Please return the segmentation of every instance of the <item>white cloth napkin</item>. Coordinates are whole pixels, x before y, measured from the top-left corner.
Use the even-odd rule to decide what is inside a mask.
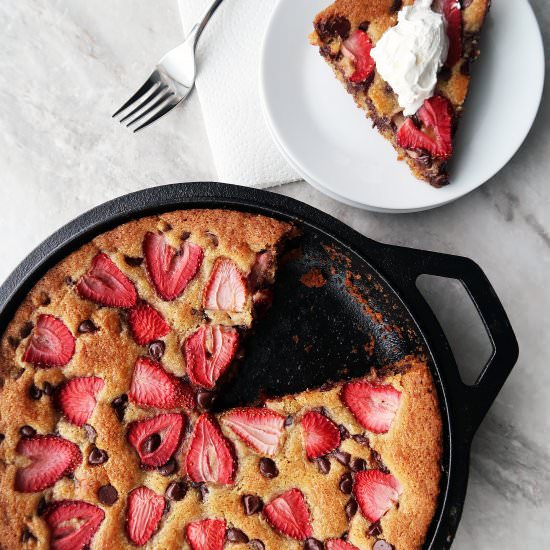
[[[196,86],[219,179],[224,182],[257,187],[268,187],[300,179],[282,157],[272,140],[261,110],[259,86],[259,68],[260,54],[264,33],[276,0],[226,0],[219,8],[201,36],[197,52],[198,73]],[[186,34],[203,14],[212,0],[178,0],[184,29]]]

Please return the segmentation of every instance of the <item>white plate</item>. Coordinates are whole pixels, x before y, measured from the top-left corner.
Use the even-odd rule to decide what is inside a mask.
[[[455,158],[451,166],[451,184],[439,190],[413,178],[405,162],[398,162],[393,147],[374,130],[313,46],[307,40],[314,16],[329,4],[331,0],[279,0],[268,26],[261,55],[260,88],[264,113],[273,138],[286,159],[303,178],[319,190],[345,203],[372,210],[387,212],[409,212],[434,208],[458,199],[487,181],[509,161],[523,142],[535,118],[542,95],[545,68],[543,44],[537,21],[527,0],[499,0],[493,3],[481,40],[481,57],[473,66],[472,88],[457,135]]]

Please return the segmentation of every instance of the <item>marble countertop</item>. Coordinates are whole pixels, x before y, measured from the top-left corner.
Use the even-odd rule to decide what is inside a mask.
[[[140,0],[77,2],[73,0],[22,0],[0,3],[0,205],[0,283],[26,254],[57,228],[89,208],[121,194],[164,183],[216,179],[197,96],[149,130],[134,136],[113,122],[109,115],[137,86],[158,58],[182,39],[176,0]],[[381,241],[463,255],[475,259],[487,273],[508,312],[522,348],[518,363],[474,440],[468,496],[454,549],[550,548],[550,289],[550,89],[547,85],[539,117],[526,142],[507,167],[483,187],[458,202],[429,212],[396,216],[368,213],[335,202],[301,182],[275,189],[328,212],[368,236]],[[472,321],[465,297],[453,286],[437,284],[429,287],[430,297],[447,330],[466,373],[479,368],[488,345]],[[545,0],[531,0],[544,34],[548,61],[550,33],[550,4]],[[512,47],[518,35],[503,47]]]

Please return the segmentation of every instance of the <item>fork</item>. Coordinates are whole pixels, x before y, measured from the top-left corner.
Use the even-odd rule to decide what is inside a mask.
[[[143,122],[132,131],[137,132],[164,116],[189,96],[194,86],[196,75],[196,67],[195,52],[198,41],[204,29],[223,0],[214,0],[200,21],[194,25],[183,43],[173,49],[163,56],[152,73],[146,81],[112,116],[114,118],[130,108],[132,109],[118,120],[129,128],[139,121]]]

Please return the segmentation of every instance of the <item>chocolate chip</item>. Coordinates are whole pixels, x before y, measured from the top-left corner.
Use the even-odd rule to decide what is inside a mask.
[[[350,498],[350,500],[346,503],[345,508],[346,518],[347,516],[348,522],[349,521],[354,517],[357,512],[358,506],[356,501],[352,498]]]
[[[2,433],[0,433],[0,445],[5,439],[5,435]]]
[[[7,340],[8,340],[9,345],[14,349],[16,349],[18,346],[20,342],[21,341],[17,338],[10,335]]]
[[[139,267],[143,262],[143,258],[141,257],[134,257],[125,255],[124,258],[126,264],[132,267]]]
[[[48,505],[44,497],[42,497],[39,502],[37,506],[37,510],[36,512],[38,516],[42,516],[45,512],[48,506]]]
[[[448,67],[444,66],[439,72],[438,77],[441,81],[445,82],[449,81],[452,75],[452,70]]]
[[[360,470],[365,470],[367,467],[366,461],[362,458],[354,457],[350,462],[349,466],[352,471],[355,472],[362,471]]]
[[[83,424],[83,428],[86,434],[87,439],[93,444],[95,443],[97,437],[97,433],[95,429],[91,425],[87,424]]]
[[[321,39],[325,41],[337,37],[337,36],[344,40],[348,38],[351,28],[350,22],[346,17],[340,16],[336,16],[328,19],[323,19],[316,24],[316,29]]]
[[[203,502],[205,501],[208,494],[209,494],[209,490],[205,483],[201,483],[198,488],[200,501]]]
[[[34,325],[31,321],[27,321],[21,328],[19,334],[21,339],[28,337],[31,333]]]
[[[158,468],[158,472],[162,475],[167,476],[173,475],[177,470],[178,466],[178,464],[174,457],[172,457],[166,464]]]
[[[88,319],[81,322],[78,328],[78,332],[82,334],[89,333],[93,333],[97,331],[98,330],[97,326],[90,320]]]
[[[319,387],[319,391],[324,392],[330,391],[330,390],[334,388],[335,384],[331,381],[327,381]]]
[[[29,388],[28,392],[31,399],[38,400],[42,397],[42,390],[39,388],[34,384],[32,384]]]
[[[65,283],[69,286],[75,285],[74,284],[75,281],[71,278],[73,277],[68,276],[66,277],[65,278]]]
[[[103,486],[99,488],[98,493],[98,498],[100,502],[108,506],[113,505],[118,499],[118,493],[115,487],[109,484]]]
[[[373,450],[372,451],[372,456],[377,465],[379,470],[386,474],[390,473],[389,470],[385,465],[380,455],[377,451]]]
[[[41,292],[40,299],[41,305],[46,306],[50,305],[51,301],[50,297],[49,296],[45,291]]]
[[[286,427],[287,427],[291,426],[294,422],[293,416],[289,415],[285,418],[284,425]]]
[[[22,533],[21,538],[21,542],[24,543],[31,541],[37,541],[37,537],[31,532],[27,529],[25,529]]]
[[[350,434],[346,427],[342,424],[341,423],[338,427],[340,434],[340,436],[341,440],[345,440],[349,438],[350,436]]]
[[[353,486],[353,479],[351,473],[347,472],[341,476],[339,484],[339,488],[341,492],[348,495],[351,494]]]
[[[36,430],[30,426],[28,425],[24,425],[20,430],[20,435],[23,437],[28,438],[32,437],[36,434]]]
[[[367,535],[372,537],[376,537],[382,534],[382,529],[381,525],[379,521],[376,522],[371,524],[368,529],[367,531]]]
[[[315,460],[315,461],[320,472],[325,475],[329,473],[331,468],[330,460],[326,457],[320,457]]]
[[[235,543],[245,543],[249,542],[249,538],[242,530],[235,528],[229,528],[226,532],[226,538],[228,542]]]
[[[352,436],[352,437],[354,441],[361,445],[369,447],[370,443],[368,437],[362,434],[356,434]]]
[[[307,538],[304,544],[304,549],[307,550],[323,550],[324,546],[322,542],[314,538]]]
[[[242,499],[242,503],[244,508],[245,515],[249,516],[259,512],[263,509],[263,501],[257,495],[243,495]]]
[[[349,465],[351,457],[350,453],[342,451],[335,451],[332,453],[336,460],[346,467]]]
[[[54,388],[52,384],[48,382],[45,382],[43,385],[43,390],[42,390],[45,395],[49,396],[53,395],[54,391]]]
[[[148,349],[150,356],[158,362],[163,356],[165,352],[165,342],[158,340],[149,343]]]
[[[364,21],[359,24],[359,30],[364,31],[362,32],[367,32],[370,25],[370,22],[368,21]]]
[[[186,495],[188,488],[187,484],[181,481],[175,481],[170,483],[166,490],[165,495],[169,500],[178,501],[182,500]]]
[[[89,464],[94,465],[99,465],[104,463],[108,460],[108,456],[107,452],[100,448],[94,447],[89,454],[88,459]]]
[[[122,394],[122,395],[114,399],[112,403],[113,408],[114,408],[118,418],[121,422],[124,418],[125,410],[128,402],[128,398],[126,394]]]
[[[374,543],[373,548],[373,550],[392,550],[395,548],[391,544],[384,540],[378,540]]]
[[[393,0],[393,1],[390,7],[390,13],[394,13],[401,10],[403,2],[401,1],[403,0]]]
[[[216,393],[205,390],[199,390],[196,397],[198,406],[204,410],[209,410],[212,406],[216,397]]]
[[[207,231],[206,234],[206,235],[210,240],[215,248],[216,247],[219,245],[219,240],[217,236],[211,232]]]
[[[461,2],[461,6],[463,10],[467,8],[472,4],[473,0],[462,0]]]
[[[270,458],[262,457],[259,462],[259,469],[261,474],[266,478],[271,479],[277,477],[279,473],[279,471],[274,461]]]
[[[144,441],[141,446],[141,452],[144,454],[150,454],[157,450],[160,446],[162,442],[161,436],[157,433],[154,433],[148,437]]]
[[[191,232],[187,231],[184,231],[181,236],[181,239],[185,241],[186,240],[191,236]]]
[[[23,374],[25,371],[25,369],[23,368],[18,368],[14,373],[14,380],[18,380]]]
[[[263,542],[258,539],[254,539],[249,542],[249,545],[252,550],[265,550],[265,546]]]

